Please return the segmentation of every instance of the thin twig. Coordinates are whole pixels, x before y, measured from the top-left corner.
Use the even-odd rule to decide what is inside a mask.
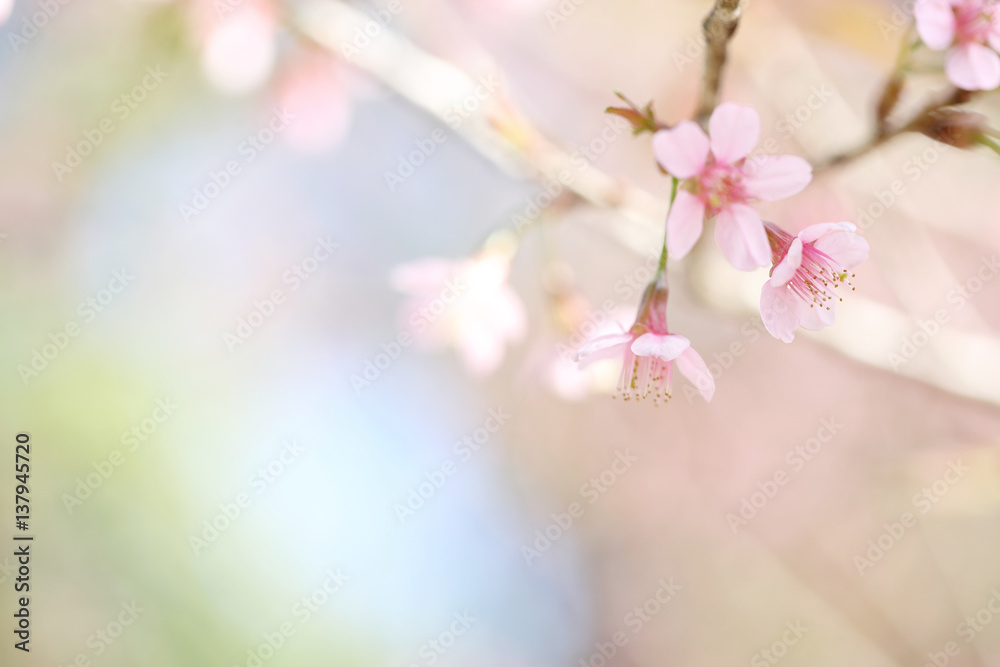
[[[697,115],[698,121],[705,123],[719,102],[722,77],[727,58],[728,43],[738,27],[743,5],[742,0],[716,0],[715,6],[705,20],[703,26],[706,48],[706,62],[703,85],[701,91]]]
[[[851,150],[832,157],[815,167],[814,173],[818,173],[844,165],[869,153],[897,137],[908,132],[919,132],[933,122],[935,114],[945,108],[968,102],[974,94],[960,89],[951,88],[945,95],[929,102],[911,117],[909,121],[892,128],[882,127],[865,143]]]
[[[635,187],[592,166],[580,172],[571,156],[537,133],[528,121],[498,96],[483,103],[486,108],[482,117],[470,117],[456,130],[471,146],[496,165],[542,183],[567,170],[575,175],[567,187],[588,204],[614,211],[621,218],[610,232],[620,244],[640,254],[658,247],[667,211],[666,202],[641,188]],[[912,318],[897,310],[855,294],[851,309],[837,315],[843,324],[811,338],[860,363],[946,391],[951,394],[1000,406],[1000,387],[981,372],[983,367],[1000,366],[1000,338],[988,335],[973,335],[943,325],[933,345],[943,361],[925,364],[912,363],[893,370],[885,354],[912,325]],[[387,28],[351,62],[369,73],[412,104],[424,110],[445,126],[448,110],[477,86],[473,79],[453,65],[431,55]],[[371,18],[341,0],[315,0],[302,6],[296,24],[312,40],[337,54]],[[747,313],[754,312],[757,304],[751,298],[738,304]]]

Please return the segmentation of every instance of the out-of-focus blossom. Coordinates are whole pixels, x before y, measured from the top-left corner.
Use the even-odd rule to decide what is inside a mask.
[[[343,138],[351,118],[351,93],[348,79],[349,73],[330,56],[324,53],[310,53],[291,62],[278,84],[278,106],[291,114],[295,121],[283,135],[293,147],[306,152],[322,152],[334,146]]]
[[[242,93],[250,91],[261,85],[270,75],[274,67],[276,55],[276,10],[271,4],[262,0],[246,0],[241,4],[226,12],[210,17],[204,39],[201,58],[202,68],[209,82],[220,90],[230,93]]]
[[[537,343],[528,355],[519,375],[519,380],[533,386],[540,386],[565,401],[579,401],[593,394],[604,394],[614,390],[618,371],[609,365],[613,362],[589,364],[583,369],[576,363],[577,352],[589,339],[610,334],[624,332],[634,317],[633,309],[617,306],[608,311],[603,308],[592,308],[584,301],[565,337],[557,340],[550,334]]]
[[[770,257],[768,241],[761,218],[750,205],[758,200],[771,201],[783,199],[799,193],[811,182],[812,168],[803,158],[788,155],[747,157],[758,142],[761,118],[753,108],[730,103],[719,105],[710,118],[708,135],[693,121],[685,121],[668,130],[661,130],[654,136],[653,147],[656,158],[663,168],[682,183],[667,219],[667,242],[671,257],[679,259],[686,255],[701,236],[705,218],[716,217],[716,239],[726,258],[738,269],[749,270],[768,264]]]
[[[14,0],[0,0],[0,25],[6,22],[12,12],[14,5]]]
[[[454,347],[470,371],[478,375],[488,374],[496,369],[503,360],[506,344],[522,339],[527,329],[527,318],[523,303],[507,282],[510,266],[508,254],[487,249],[476,257],[455,261],[437,258],[429,258],[397,266],[389,278],[395,289],[411,296],[402,311],[404,323],[420,346],[426,348]]]
[[[710,401],[714,393],[714,379],[702,358],[691,346],[686,337],[670,333],[666,321],[666,309],[669,291],[662,273],[646,288],[633,326],[627,332],[596,337],[582,346],[577,353],[576,360],[584,365],[602,359],[621,357],[623,362],[617,388],[625,400],[645,398],[652,394],[654,402],[671,399],[673,364],[677,364],[678,370],[694,384],[706,401]]]
[[[1000,8],[995,0],[918,0],[914,10],[920,38],[933,50],[947,50],[945,69],[948,78],[957,86],[966,90],[992,90],[1000,85]]]
[[[840,298],[836,289],[841,285],[851,286],[849,269],[868,258],[869,244],[856,233],[855,225],[848,222],[812,224],[795,237],[769,221],[766,226],[771,248],[773,265],[770,278],[762,288],[760,305],[762,321],[770,334],[786,342],[791,342],[798,326],[815,331],[833,323],[835,318],[834,306]]]

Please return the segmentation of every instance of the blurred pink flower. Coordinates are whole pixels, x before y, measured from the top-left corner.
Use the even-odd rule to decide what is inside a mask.
[[[714,379],[702,358],[691,346],[687,337],[669,333],[666,321],[666,308],[669,291],[662,276],[645,289],[635,322],[628,332],[599,336],[582,345],[576,355],[576,360],[582,364],[588,364],[598,360],[622,356],[623,364],[617,388],[625,400],[645,398],[652,394],[655,402],[662,398],[665,402],[671,398],[673,363],[677,363],[678,368],[698,389],[706,401],[710,401],[714,393]]]
[[[269,0],[245,0],[233,8],[225,4],[226,10],[222,11],[213,3],[200,4],[197,8],[201,13],[195,17],[203,24],[201,29],[203,42],[201,57],[202,68],[208,81],[220,90],[230,93],[244,93],[255,89],[269,77],[273,69],[276,57],[277,10]]]
[[[0,25],[6,22],[12,12],[14,5],[14,0],[0,0]]]
[[[935,50],[948,49],[945,66],[946,74],[955,85],[966,90],[991,90],[1000,86],[1000,30],[1000,8],[995,0],[918,0],[915,10],[918,32],[926,45]]]
[[[318,52],[305,55],[290,63],[278,84],[278,107],[287,110],[295,119],[295,123],[288,128],[284,135],[292,146],[305,152],[321,152],[335,146],[345,135],[351,116],[351,102],[350,85],[348,80],[349,72],[330,55]]]
[[[808,227],[794,237],[773,223],[765,223],[773,257],[772,275],[762,288],[760,306],[763,323],[770,334],[786,342],[791,342],[798,326],[817,331],[833,323],[835,318],[834,305],[839,298],[835,291],[840,284],[850,284],[848,270],[868,258],[869,245],[856,231],[855,225],[848,222],[814,224]]]
[[[667,218],[667,242],[671,257],[678,259],[686,255],[701,236],[705,217],[717,217],[715,237],[724,255],[737,269],[748,270],[767,265],[770,256],[767,237],[760,216],[748,205],[759,200],[772,201],[787,198],[803,190],[812,180],[812,168],[805,159],[788,155],[747,157],[758,141],[760,130],[760,117],[753,108],[725,102],[716,109],[709,120],[709,138],[697,123],[685,121],[670,129],[657,132],[653,141],[654,154],[662,167],[683,182]]]
[[[527,330],[527,318],[523,303],[507,282],[510,266],[508,256],[498,252],[486,251],[473,258],[456,261],[437,258],[428,258],[396,266],[389,279],[394,288],[412,297],[402,308],[404,323],[421,347],[432,348],[451,346],[457,350],[469,370],[478,375],[488,374],[496,369],[503,360],[506,344],[522,339]]]

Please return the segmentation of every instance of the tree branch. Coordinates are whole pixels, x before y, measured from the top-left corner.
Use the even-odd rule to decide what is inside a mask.
[[[723,72],[727,59],[727,47],[738,26],[742,11],[743,0],[717,0],[714,7],[703,23],[703,27],[706,44],[706,60],[703,85],[700,96],[697,115],[699,122],[705,123],[719,102],[719,97]]]
[[[867,142],[851,150],[832,157],[815,167],[814,173],[819,173],[845,164],[866,155],[895,138],[907,132],[921,132],[933,124],[936,114],[945,108],[966,103],[972,98],[973,92],[952,88],[945,95],[926,104],[907,122],[891,128],[880,122],[880,127]]]
[[[667,209],[665,201],[591,166],[581,171],[568,154],[547,140],[498,93],[484,102],[484,114],[466,119],[456,130],[471,146],[500,168],[544,183],[566,170],[575,175],[566,188],[587,203],[616,212],[623,219],[610,232],[618,243],[642,255],[660,246]],[[981,369],[1000,366],[1000,337],[971,334],[943,325],[932,346],[937,355],[893,369],[884,350],[892,349],[912,327],[912,318],[893,308],[853,294],[850,307],[837,314],[840,325],[818,334],[803,332],[808,337],[860,363],[943,390],[951,394],[1000,406],[1000,385]],[[451,106],[474,90],[477,83],[457,67],[430,54],[386,28],[370,45],[350,61],[363,69],[418,108],[423,109],[444,126]],[[314,0],[301,8],[294,19],[303,34],[336,55],[371,18],[341,0]],[[737,303],[715,304],[738,308],[748,315],[757,311],[756,299],[739,297]],[[738,7],[740,2],[718,3]]]

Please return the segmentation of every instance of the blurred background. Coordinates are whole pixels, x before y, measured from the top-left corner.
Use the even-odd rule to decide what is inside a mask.
[[[2,507],[12,517],[14,435],[31,434],[32,634],[30,655],[14,650],[8,629],[1,664],[130,666],[472,665],[505,667],[691,665],[1000,665],[1000,283],[997,155],[949,148],[914,134],[817,178],[805,193],[764,211],[792,231],[830,219],[856,221],[873,248],[832,328],[785,345],[765,333],[754,308],[765,275],[733,271],[710,240],[672,271],[671,326],[691,339],[716,376],[717,394],[708,405],[680,378],[667,406],[613,400],[615,361],[577,371],[571,350],[592,334],[630,322],[661,238],[670,182],[657,171],[648,142],[603,113],[618,90],[672,124],[692,114],[702,78],[704,0],[398,0],[375,2],[232,0],[6,0],[0,52],[0,415],[9,452]],[[817,163],[864,142],[872,131],[872,109],[909,25],[908,2],[752,0],[733,43],[722,98],[753,105],[762,113],[762,140]],[[929,61],[903,97],[903,113],[943,86],[939,62]],[[7,627],[13,627],[13,547],[1,549]],[[974,107],[997,119],[997,97],[986,95]]]

